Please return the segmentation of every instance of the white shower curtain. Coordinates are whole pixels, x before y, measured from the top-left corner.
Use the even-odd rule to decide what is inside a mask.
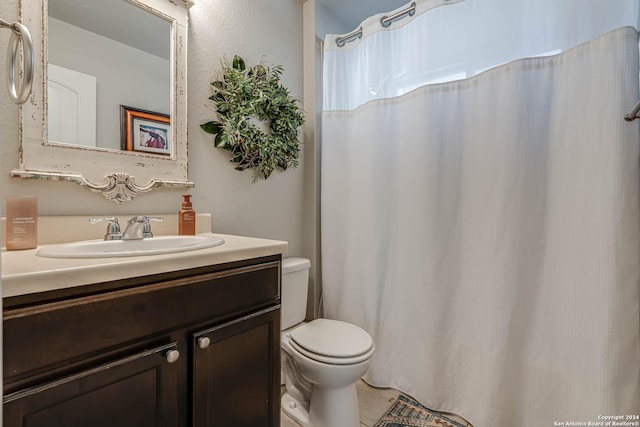
[[[633,27],[619,28],[556,55],[511,61],[470,78],[419,87],[380,96],[370,89],[370,99],[346,96],[331,83],[341,85],[344,75],[332,74],[349,68],[327,37],[324,68],[325,108],[322,118],[322,267],[325,316],[355,323],[370,332],[378,348],[365,379],[375,386],[390,386],[409,393],[431,408],[458,413],[477,427],[544,427],[570,422],[598,422],[607,416],[640,414],[640,215],[639,130],[637,122],[627,123],[622,118],[638,100],[638,34]],[[428,0],[417,5],[437,4]]]

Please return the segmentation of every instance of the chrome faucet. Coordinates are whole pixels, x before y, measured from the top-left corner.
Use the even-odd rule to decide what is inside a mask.
[[[123,236],[121,232],[120,226],[117,217],[107,217],[105,218],[93,218],[88,221],[92,224],[95,224],[105,222],[107,222],[107,229],[103,240],[121,240]]]
[[[117,217],[93,218],[88,221],[92,224],[107,222],[107,229],[103,240],[136,240],[153,237],[151,230],[150,221],[156,221],[161,222],[165,219],[161,217],[135,216],[130,219],[124,232],[122,233]]]
[[[161,217],[135,216],[129,219],[127,227],[124,232],[122,236],[122,240],[136,240],[153,237],[151,230],[150,221],[162,222],[164,219]]]

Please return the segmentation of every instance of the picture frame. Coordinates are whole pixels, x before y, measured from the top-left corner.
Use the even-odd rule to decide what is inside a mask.
[[[150,153],[161,155],[170,156],[172,147],[170,117],[168,114],[159,113],[127,106],[121,105],[121,149],[127,151]]]

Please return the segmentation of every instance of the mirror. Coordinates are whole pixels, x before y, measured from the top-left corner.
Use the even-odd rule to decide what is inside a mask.
[[[48,139],[50,143],[65,143],[119,150],[126,148],[114,130],[120,131],[120,106],[124,105],[166,116],[170,114],[170,73],[171,23],[162,17],[134,5],[125,0],[48,0],[48,35],[47,39],[48,61]],[[147,132],[142,142],[143,148],[150,139]],[[166,142],[166,136],[157,136]]]
[[[188,0],[22,0],[22,20],[32,30],[38,66],[34,78],[34,92],[21,111],[21,166],[12,172],[12,176],[31,179],[72,181],[89,190],[102,193],[107,199],[119,203],[131,200],[139,194],[160,186],[193,187],[187,176],[186,108],[186,33]]]

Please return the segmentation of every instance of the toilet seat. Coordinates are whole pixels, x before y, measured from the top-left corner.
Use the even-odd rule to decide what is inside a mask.
[[[288,342],[296,351],[313,360],[324,363],[335,365],[346,365],[359,363],[370,358],[375,348],[372,338],[366,331],[350,323],[328,319],[317,319],[296,329],[287,335]]]

